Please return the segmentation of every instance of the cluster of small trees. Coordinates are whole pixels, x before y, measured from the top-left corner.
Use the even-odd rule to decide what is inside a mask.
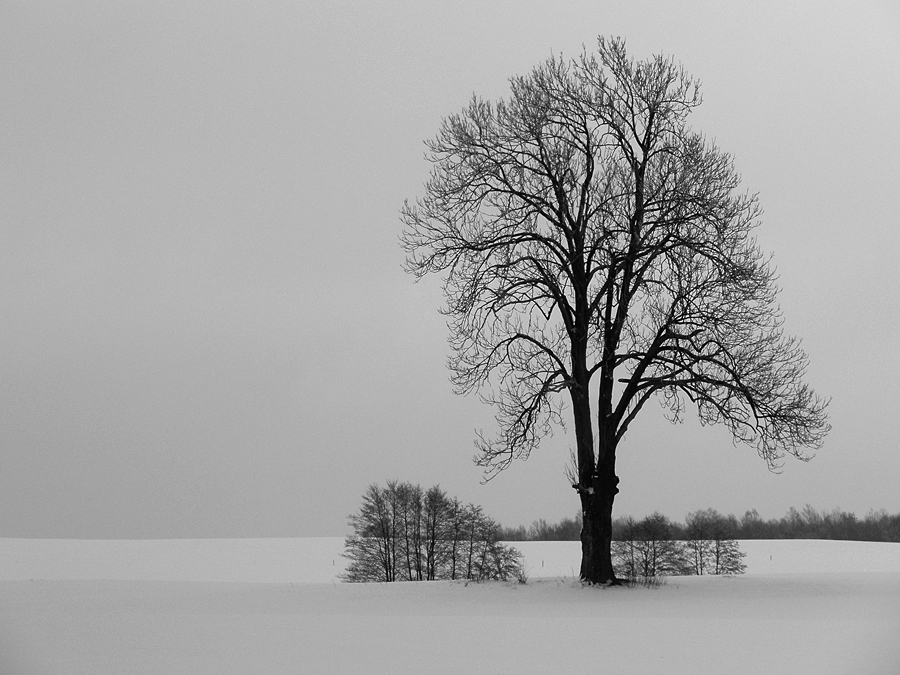
[[[498,524],[483,513],[482,508],[471,504],[463,504],[456,498],[450,498],[438,485],[426,490],[407,482],[389,481],[385,487],[372,484],[363,496],[360,511],[348,517],[354,533],[346,538],[344,555],[350,562],[342,578],[350,582],[365,582],[422,581],[444,579],[477,580],[523,578],[521,554],[513,548],[501,543]]]
[[[617,519],[613,525],[613,542],[612,547],[613,561],[619,575],[631,579],[673,575],[742,574],[746,568],[742,561],[745,555],[741,552],[728,519],[712,509],[690,513],[677,537],[675,529],[668,519],[660,513],[654,513],[639,521],[629,517]]]

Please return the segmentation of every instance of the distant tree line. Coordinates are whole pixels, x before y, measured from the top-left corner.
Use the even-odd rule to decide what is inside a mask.
[[[819,512],[807,504],[801,511],[792,506],[784,517],[764,520],[754,508],[739,518],[732,514],[725,516],[712,509],[696,513],[705,513],[717,521],[725,521],[736,539],[822,539],[889,542],[900,542],[900,513],[891,515],[883,509],[879,511],[871,511],[861,518],[852,513],[835,509],[830,512]],[[500,538],[504,541],[533,541],[580,540],[581,520],[579,515],[573,519],[565,518],[556,524],[548,523],[542,519],[534,522],[530,527],[500,528]],[[692,514],[688,515],[684,524],[667,520],[673,540],[686,540]],[[627,517],[614,520],[613,539],[620,541]]]
[[[348,518],[354,533],[346,538],[344,556],[350,560],[342,579],[352,582],[426,581],[444,579],[475,580],[524,578],[521,554],[513,548],[500,542],[500,525],[483,513],[481,507],[462,503],[455,497],[451,498],[437,485],[427,490],[408,482],[390,481],[384,486],[370,485],[363,497],[360,510]]]
[[[755,509],[747,512],[739,519],[728,516],[737,523],[737,537],[741,539],[821,539],[888,542],[900,542],[900,513],[890,514],[883,509],[876,511],[869,511],[863,518],[858,518],[855,514],[835,509],[830,512],[819,512],[808,504],[801,510],[791,507],[786,515],[779,519],[763,520]]]
[[[549,523],[543,519],[535,520],[530,527],[521,526],[514,528],[500,527],[499,534],[502,541],[576,541],[580,539],[582,524],[582,516],[578,515],[574,518],[565,518],[557,523]]]

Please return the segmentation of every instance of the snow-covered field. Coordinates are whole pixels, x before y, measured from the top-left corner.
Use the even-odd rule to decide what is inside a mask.
[[[515,544],[525,553],[529,584],[468,584],[448,582],[354,585],[335,581],[343,566],[341,538],[315,539],[107,541],[0,539],[0,675],[304,673],[504,673],[828,674],[900,674],[900,544],[818,541],[744,541],[748,574],[735,578],[677,577],[658,588],[585,588],[572,580],[579,558],[577,542],[526,542]]]

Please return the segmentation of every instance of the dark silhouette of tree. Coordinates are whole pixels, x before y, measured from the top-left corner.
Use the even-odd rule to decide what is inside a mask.
[[[663,576],[691,574],[691,569],[683,543],[674,539],[672,525],[665,516],[656,512],[638,522],[629,516],[621,519],[615,524],[612,548],[612,554],[614,565],[624,577],[632,581],[639,579],[652,579]]]
[[[385,487],[370,485],[363,497],[360,510],[348,518],[354,533],[346,538],[344,556],[350,560],[343,577],[346,581],[361,582],[424,581],[442,579],[462,579],[473,580],[518,578],[522,576],[521,555],[514,549],[501,543],[498,538],[500,528],[493,520],[485,516],[481,508],[470,504],[464,505],[454,498],[449,498],[437,485],[424,492],[420,486],[405,482],[389,481]]]
[[[686,556],[692,569],[692,573],[699,575],[708,574],[711,563],[710,539],[712,534],[712,515],[709,510],[691,513],[686,517],[684,532],[686,552]]]
[[[529,528],[527,528],[523,525],[516,527],[505,527],[501,526],[498,537],[502,541],[526,541],[533,540],[530,534]]]
[[[529,539],[541,541],[570,541],[579,539],[582,526],[580,515],[575,518],[564,518],[559,522],[554,524],[550,523],[543,519],[539,519],[533,522],[529,531]]]
[[[397,575],[397,542],[396,533],[398,529],[397,506],[398,497],[395,483],[388,483],[387,489],[383,489],[376,485],[370,485],[363,497],[359,512],[349,517],[349,522],[355,533],[345,540],[345,554],[350,560],[346,574],[348,580],[378,580],[388,582],[396,581]]]
[[[769,538],[767,525],[756,509],[746,511],[741,519],[737,536],[748,539],[760,539]]]
[[[433,169],[423,197],[402,208],[407,267],[418,279],[429,273],[442,273],[450,332],[452,380],[460,393],[478,392],[496,408],[497,437],[478,436],[478,460],[488,479],[516,458],[526,458],[568,409],[575,438],[576,482],[583,520],[581,578],[594,583],[616,583],[611,557],[612,511],[619,481],[615,467],[617,447],[646,402],[657,396],[673,421],[681,418],[689,401],[703,424],[725,424],[736,441],[752,444],[772,468],[788,453],[804,459],[804,448],[817,448],[827,432],[826,405],[802,380],[808,361],[797,340],[783,333],[773,270],[751,235],[760,213],[756,197],[738,192],[739,182],[731,157],[685,124],[687,116],[701,102],[699,87],[671,58],[660,56],[638,62],[628,57],[623,40],[599,38],[597,53],[569,61],[554,56],[525,76],[512,78],[510,99],[493,103],[476,98],[460,113],[447,117],[428,147]]]
[[[732,517],[724,516],[713,509],[689,513],[685,520],[684,535],[685,553],[693,574],[741,574],[747,569],[742,561],[745,556],[739,549],[738,543],[735,538],[735,523]]]
[[[614,566],[618,571],[619,575],[631,581],[635,580],[639,574],[641,554],[638,543],[640,536],[638,522],[631,516],[624,516],[612,523],[612,533],[611,556]]]

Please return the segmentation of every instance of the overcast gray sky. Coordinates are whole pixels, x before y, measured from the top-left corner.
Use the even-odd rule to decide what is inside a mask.
[[[83,537],[321,536],[341,534],[366,485],[393,477],[442,487],[510,525],[574,515],[579,505],[563,474],[570,442],[562,433],[485,486],[471,460],[474,428],[492,428],[491,409],[451,393],[439,279],[416,284],[401,271],[398,208],[419,194],[427,173],[423,140],[434,135],[442,117],[462,108],[474,92],[490,99],[506,95],[508,80],[555,53],[574,56],[600,34],[624,36],[633,55],[672,54],[703,83],[704,103],[691,122],[734,155],[746,189],[759,194],[765,213],[758,240],[776,258],[788,331],[801,336],[812,361],[807,381],[831,402],[832,433],[814,461],[787,460],[781,475],[770,473],[751,447],[734,447],[723,429],[667,424],[656,406],[648,406],[619,451],[620,492],[615,514],[661,511],[676,519],[699,507],[780,517],[789,506],[900,511],[898,304],[900,230],[896,205],[900,175],[900,7],[894,2],[718,2],[435,2],[20,2],[0,7],[0,536]]]

